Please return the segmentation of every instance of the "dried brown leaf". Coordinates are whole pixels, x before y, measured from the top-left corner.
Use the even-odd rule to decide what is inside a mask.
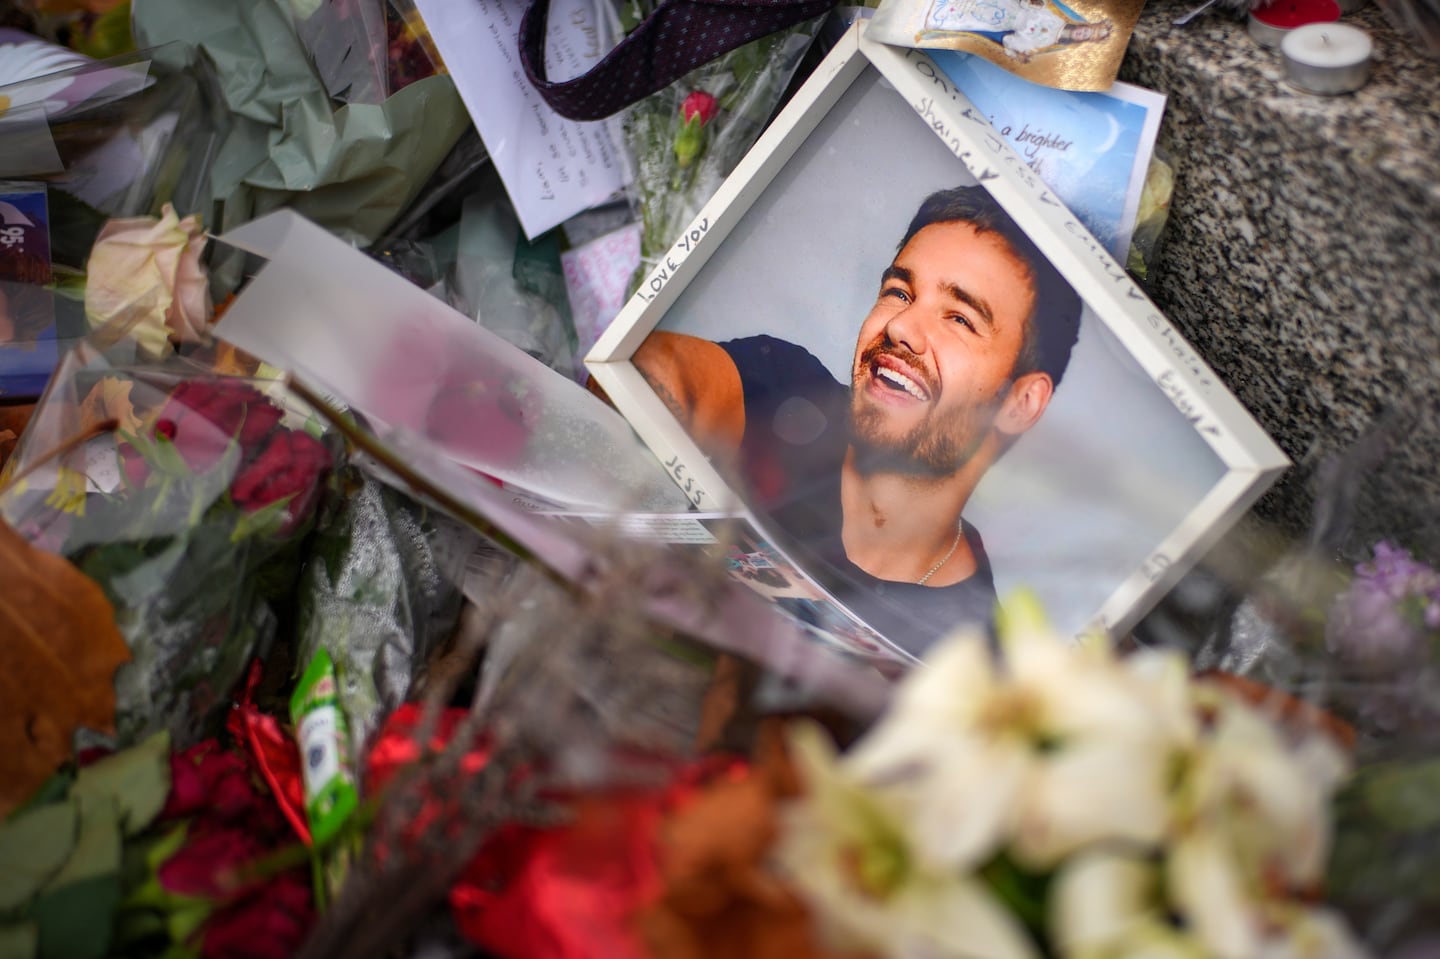
[[[82,432],[108,420],[115,420],[122,431],[133,433],[140,429],[141,421],[134,411],[131,396],[134,381],[108,376],[96,383],[82,401],[79,410],[81,428]]]
[[[754,959],[836,959],[818,940],[809,912],[800,898],[769,869],[766,861],[779,830],[779,804],[801,790],[784,746],[782,725],[776,720],[765,720],[758,729],[755,760],[749,774],[742,779],[725,778],[707,788],[667,819],[659,843],[662,894],[640,918],[641,929],[654,959],[723,959],[742,955]]]
[[[70,755],[72,735],[79,726],[108,731],[113,728],[115,706],[113,676],[115,669],[130,658],[130,651],[115,624],[113,609],[98,586],[66,560],[32,546],[7,525],[0,521],[0,604],[0,765],[0,817],[31,793]]]

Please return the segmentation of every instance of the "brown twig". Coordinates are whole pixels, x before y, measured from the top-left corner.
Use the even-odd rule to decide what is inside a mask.
[[[7,477],[0,477],[0,495],[3,495],[39,467],[55,459],[63,457],[96,437],[115,431],[119,426],[119,420],[112,418],[95,423],[61,442],[51,449],[27,463],[25,467],[16,471]]]

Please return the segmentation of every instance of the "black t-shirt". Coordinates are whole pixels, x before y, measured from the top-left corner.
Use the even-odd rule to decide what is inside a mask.
[[[750,499],[786,539],[778,544],[793,556],[836,598],[890,640],[916,655],[959,625],[990,625],[996,598],[992,575],[979,534],[968,522],[962,527],[977,564],[977,571],[962,582],[944,588],[881,580],[856,567],[846,556],[842,542],[841,469],[848,444],[849,389],[835,380],[819,360],[801,347],[764,335],[719,343],[740,371],[746,418],[741,454]]]

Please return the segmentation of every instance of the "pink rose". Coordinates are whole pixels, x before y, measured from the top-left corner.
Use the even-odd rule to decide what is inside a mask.
[[[87,267],[85,302],[87,318],[93,328],[115,321],[135,324],[130,330],[144,354],[155,359],[166,352],[171,334],[183,342],[200,339],[213,313],[206,273],[200,261],[207,241],[198,215],[179,219],[172,205],[165,203],[161,219],[146,217],[112,220],[102,228],[91,251]]]

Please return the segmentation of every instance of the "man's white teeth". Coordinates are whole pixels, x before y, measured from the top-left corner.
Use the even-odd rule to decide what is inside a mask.
[[[889,382],[902,389],[917,400],[926,400],[927,396],[917,383],[908,377],[888,367],[879,367],[876,374]]]

